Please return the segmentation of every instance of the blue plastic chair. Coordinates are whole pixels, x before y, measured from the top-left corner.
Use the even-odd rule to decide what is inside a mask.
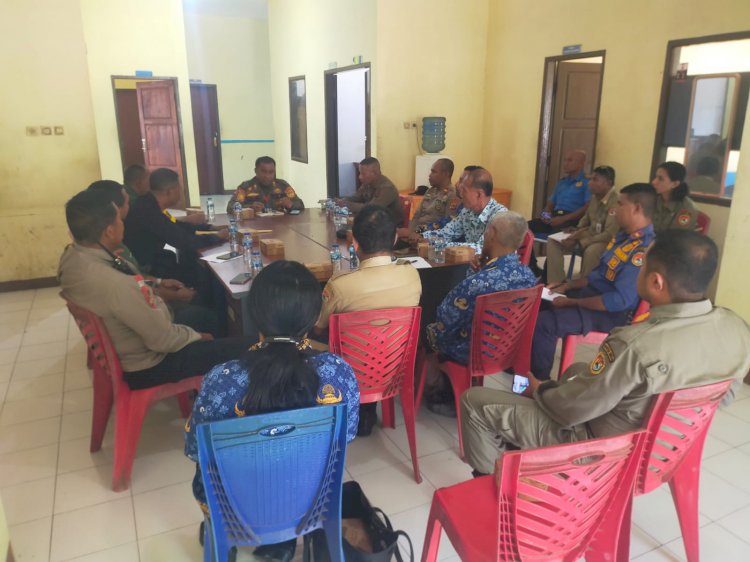
[[[272,544],[287,541],[321,528],[325,531],[332,561],[344,562],[341,532],[341,495],[346,445],[346,404],[276,412],[203,424],[197,427],[198,456],[209,509],[206,519],[204,541],[204,561],[227,561],[232,547]]]

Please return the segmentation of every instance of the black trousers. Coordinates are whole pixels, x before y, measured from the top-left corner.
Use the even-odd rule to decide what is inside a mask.
[[[124,372],[124,378],[131,390],[143,389],[171,382],[175,382],[198,375],[203,375],[217,364],[239,358],[250,346],[256,342],[255,338],[243,336],[239,337],[218,339],[211,341],[200,341],[189,344],[179,351],[167,354],[161,362],[147,369],[133,372]]]

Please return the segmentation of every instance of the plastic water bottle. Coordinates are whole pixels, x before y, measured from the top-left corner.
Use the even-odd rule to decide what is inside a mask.
[[[441,237],[437,237],[435,241],[434,252],[434,262],[440,264],[445,263],[445,256],[446,244],[445,240]]]
[[[332,245],[330,255],[334,273],[341,271],[341,259],[342,259],[340,250],[339,245],[336,243]]]
[[[229,237],[230,251],[234,253],[239,254],[240,248],[238,237],[238,232],[236,223],[234,220],[230,220],[229,230]]]
[[[206,206],[206,215],[209,222],[213,222],[215,218],[215,210],[214,203],[212,197],[208,197],[207,199]]]
[[[356,270],[359,264],[357,255],[353,244],[350,244],[349,249],[349,260],[350,270]]]
[[[243,258],[246,272],[252,273],[252,237],[248,234],[246,234],[243,239]]]
[[[252,271],[253,277],[257,276],[259,272],[263,269],[263,264],[261,254],[259,248],[253,248],[252,251],[252,256],[251,261]]]
[[[326,202],[326,210],[327,218],[332,218],[334,213],[335,203],[332,199],[328,199]]]
[[[335,204],[334,209],[333,215],[334,221],[334,225],[336,229],[340,229],[341,227],[341,207]]]
[[[344,206],[341,209],[341,228],[345,228],[348,223],[348,218],[350,214],[348,207]]]
[[[233,206],[233,212],[235,221],[239,222],[241,221],[242,205],[240,202],[235,202]]]

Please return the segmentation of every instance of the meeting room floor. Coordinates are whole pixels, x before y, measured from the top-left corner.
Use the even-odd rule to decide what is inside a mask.
[[[0,293],[0,494],[6,513],[17,562],[36,561],[178,562],[203,560],[197,534],[202,515],[192,497],[191,484],[195,465],[183,455],[182,423],[175,401],[163,402],[148,413],[138,447],[130,490],[115,494],[110,487],[112,464],[112,420],[101,452],[89,454],[92,394],[84,343],[55,288],[10,293]],[[424,482],[414,483],[403,420],[398,410],[396,430],[376,428],[370,437],[356,439],[347,449],[347,478],[358,480],[373,504],[384,509],[396,527],[410,534],[419,560],[433,490],[471,478],[469,469],[457,456],[456,420],[433,415],[423,408],[417,419],[418,447]],[[701,474],[700,509],[702,560],[727,562],[750,560],[750,401],[750,386],[742,385],[736,402],[717,413],[707,440]],[[635,499],[631,548],[632,557],[642,562],[684,560],[679,527],[668,489],[663,487],[652,494]],[[446,562],[459,560],[449,541],[443,538],[438,558]],[[581,348],[578,355],[583,361],[592,358],[592,349]],[[251,553],[242,551],[237,560],[253,560]]]

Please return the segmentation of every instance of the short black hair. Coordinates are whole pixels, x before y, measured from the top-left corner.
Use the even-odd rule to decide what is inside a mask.
[[[647,255],[646,268],[648,272],[657,271],[663,274],[667,283],[670,295],[675,302],[695,300],[696,296],[703,297],[716,271],[718,263],[718,249],[715,242],[708,237],[695,231],[678,229],[669,229],[658,234]]]
[[[88,186],[87,191],[97,191],[106,194],[115,205],[120,209],[125,203],[125,196],[123,192],[123,186],[117,182],[112,180],[98,180]]]
[[[145,166],[138,164],[134,164],[127,167],[124,171],[124,184],[129,186],[133,186],[143,175],[147,173]]]
[[[614,185],[616,175],[615,170],[612,166],[602,165],[594,168],[592,172],[604,178],[612,185]]]
[[[380,163],[376,158],[372,157],[367,157],[360,161],[359,165],[362,166],[371,166],[375,167],[378,172],[380,171]]]
[[[449,177],[453,175],[454,169],[454,165],[453,161],[447,158],[440,158],[435,162],[439,164],[443,171],[447,173]]]
[[[486,196],[491,196],[494,188],[491,175],[484,168],[479,168],[469,172],[469,178],[471,178],[471,183],[469,187],[482,190]]]
[[[390,252],[393,248],[396,232],[396,224],[390,213],[383,206],[373,205],[367,205],[359,211],[354,220],[352,230],[353,237],[365,254],[372,254],[382,252]]]
[[[73,237],[77,242],[98,243],[104,230],[116,220],[117,211],[108,194],[98,190],[86,190],[78,193],[67,202],[65,208],[68,227]]]
[[[657,194],[654,188],[650,184],[644,183],[634,183],[620,189],[620,193],[626,195],[630,201],[640,206],[645,217],[651,220],[655,210],[657,199]]]
[[[684,181],[687,174],[687,171],[684,165],[678,162],[672,161],[667,161],[657,166],[657,169],[663,169],[671,180],[680,182],[678,186],[673,189],[671,193],[671,199],[678,201],[682,201],[685,197],[689,195],[689,189],[687,183]]]
[[[275,160],[272,157],[268,156],[261,156],[256,159],[255,164],[255,168],[258,168],[260,165],[265,164],[271,164],[275,166],[276,164]]]
[[[480,170],[484,169],[482,166],[478,165],[469,165],[464,168],[464,171],[468,172],[472,172],[476,170]]]
[[[158,192],[165,191],[175,184],[179,184],[179,177],[177,173],[170,169],[164,168],[159,168],[151,173],[149,181],[151,191],[156,191]]]

